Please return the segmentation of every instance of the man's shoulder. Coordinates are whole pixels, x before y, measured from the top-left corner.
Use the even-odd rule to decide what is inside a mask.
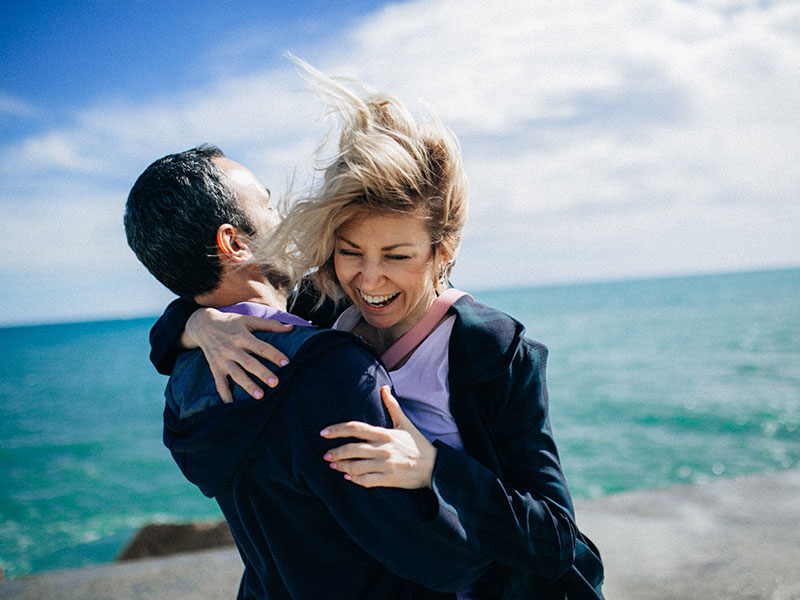
[[[312,378],[316,385],[322,385],[332,390],[349,390],[356,386],[362,388],[373,383],[376,373],[384,371],[383,365],[371,349],[358,338],[349,332],[330,330],[324,330],[307,340],[298,350],[292,359],[290,365],[294,365],[294,376],[305,379]]]
[[[255,332],[258,338],[273,345],[289,357],[289,366],[279,369],[263,360],[277,374],[280,381],[301,377],[305,386],[310,382],[321,383],[336,389],[368,386],[374,378],[374,371],[380,368],[378,360],[365,344],[348,332],[297,326],[287,332]],[[175,411],[184,414],[194,414],[221,402],[216,390],[216,385],[205,357],[199,348],[180,352],[168,383],[166,393],[167,401]],[[233,387],[234,402],[248,399],[248,393],[238,386]],[[268,389],[268,393],[285,392],[283,387],[273,391]],[[294,384],[293,396],[300,390]]]
[[[355,336],[348,332],[325,329],[319,329],[312,327],[295,326],[291,331],[285,333],[281,332],[256,332],[256,336],[260,339],[271,344],[286,354],[290,360],[311,360],[319,354],[335,351],[358,356],[371,355],[367,347]]]
[[[357,420],[380,426],[390,426],[378,391],[384,385],[392,384],[382,364],[366,345],[351,334],[344,332],[330,331],[328,335],[315,337],[299,351],[290,365],[294,366],[290,376],[280,381],[286,384],[285,392],[293,409],[301,412],[311,428],[320,428],[341,421]]]
[[[358,340],[349,333],[301,326],[297,326],[286,332],[279,332],[259,331],[253,333],[257,338],[270,344],[288,356],[290,360],[297,358],[307,359],[315,354],[337,348],[344,352],[363,352],[359,347]],[[177,358],[175,368],[170,377],[170,381],[179,381],[190,378],[202,377],[203,373],[209,370],[204,354],[199,348],[181,351]]]

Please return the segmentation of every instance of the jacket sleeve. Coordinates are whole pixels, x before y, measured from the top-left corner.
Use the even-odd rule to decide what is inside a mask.
[[[151,347],[150,358],[157,371],[165,375],[170,375],[175,365],[177,356],[180,351],[179,341],[186,323],[193,312],[202,307],[193,301],[182,298],[178,298],[169,304],[162,315],[150,330],[150,343]]]
[[[571,567],[574,559],[576,531],[571,502],[549,424],[545,372],[547,349],[543,346],[524,339],[517,350],[509,370],[493,381],[451,389],[451,397],[458,393],[475,394],[482,412],[481,416],[499,460],[500,476],[473,458],[437,441],[438,453],[433,475],[433,488],[439,503],[439,512],[456,512],[464,527],[467,539],[502,564],[552,579],[562,577]]]
[[[318,435],[321,428],[339,422],[355,420],[390,428],[392,424],[380,398],[380,387],[391,383],[386,373],[367,351],[359,348],[357,353],[339,350],[320,356],[313,369],[298,370],[292,384],[294,388],[306,390],[301,398],[293,398],[304,417],[306,438],[296,443],[299,476],[326,506],[336,521],[354,542],[396,575],[438,591],[451,592],[462,590],[479,578],[490,562],[483,551],[468,544],[464,538],[464,531],[455,515],[436,511],[434,498],[430,490],[409,490],[390,488],[365,488],[346,481],[321,458],[329,449],[342,444],[342,440],[328,440]]]

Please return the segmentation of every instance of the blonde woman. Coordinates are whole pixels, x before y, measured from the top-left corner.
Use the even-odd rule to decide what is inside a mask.
[[[549,422],[545,379],[546,347],[525,337],[523,325],[505,314],[447,290],[448,278],[459,248],[467,211],[465,179],[457,141],[441,124],[418,122],[396,98],[364,88],[358,92],[305,66],[340,120],[339,149],[324,169],[321,186],[295,204],[264,248],[263,255],[274,259],[276,248],[285,250],[287,262],[299,279],[305,274],[318,295],[318,306],[350,304],[332,326],[358,335],[384,359],[394,387],[394,396],[385,389],[384,400],[395,427],[390,430],[356,422],[332,424],[321,432],[324,437],[351,439],[322,457],[352,485],[429,489],[440,510],[456,512],[464,526],[466,540],[494,558],[493,568],[471,588],[457,595],[459,599],[506,598],[600,599],[603,570],[597,549],[578,529]],[[183,342],[196,340],[219,373],[218,382],[247,370],[267,383],[264,366],[247,353],[264,354],[264,348],[240,332],[259,325],[246,317],[219,316],[206,309],[193,316]],[[182,302],[156,330],[156,339],[172,341],[194,307]],[[154,348],[155,357],[164,356],[166,343]]]

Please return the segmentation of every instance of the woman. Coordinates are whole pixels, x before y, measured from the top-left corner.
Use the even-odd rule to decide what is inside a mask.
[[[430,488],[444,511],[456,511],[470,541],[495,558],[495,567],[460,598],[601,598],[602,566],[596,548],[578,530],[549,424],[545,378],[546,347],[523,337],[524,326],[510,317],[462,295],[417,346],[389,370],[400,405],[388,392],[383,395],[396,427],[390,431],[361,423],[332,424],[320,433],[329,438],[360,438],[333,450],[323,458],[355,485]],[[333,111],[342,121],[338,153],[325,170],[320,189],[295,205],[264,247],[264,256],[274,257],[276,248],[290,248],[287,259],[298,275],[308,274],[322,301],[346,297],[353,305],[339,317],[334,327],[352,331],[382,354],[422,321],[444,289],[459,247],[466,216],[466,186],[457,143],[440,124],[424,125],[416,121],[394,97],[369,92],[363,98],[334,81],[308,68],[330,99]],[[206,311],[190,328],[212,363],[225,362],[214,358],[219,335]]]

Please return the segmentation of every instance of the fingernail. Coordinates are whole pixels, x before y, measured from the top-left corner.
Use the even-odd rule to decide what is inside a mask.
[[[329,435],[330,431],[327,428],[320,431],[320,435],[324,437],[325,436]]]
[[[292,326],[292,324],[288,323],[282,323],[283,327],[287,328],[291,328]]]
[[[330,453],[326,453],[323,457],[323,459],[327,461],[331,459],[331,455]]]
[[[253,397],[257,399],[261,399],[262,398],[264,394],[262,390],[260,389],[255,389],[252,394]]]
[[[344,478],[349,481],[353,478],[349,475],[351,474],[346,474],[345,473]]]
[[[271,377],[267,380],[267,384],[271,387],[275,387],[277,384],[277,379],[273,377]]]
[[[337,464],[335,463],[329,463],[330,468],[335,469],[337,468]]]
[[[281,365],[279,366],[285,366],[289,364],[289,361],[285,359],[282,359],[279,364]]]

